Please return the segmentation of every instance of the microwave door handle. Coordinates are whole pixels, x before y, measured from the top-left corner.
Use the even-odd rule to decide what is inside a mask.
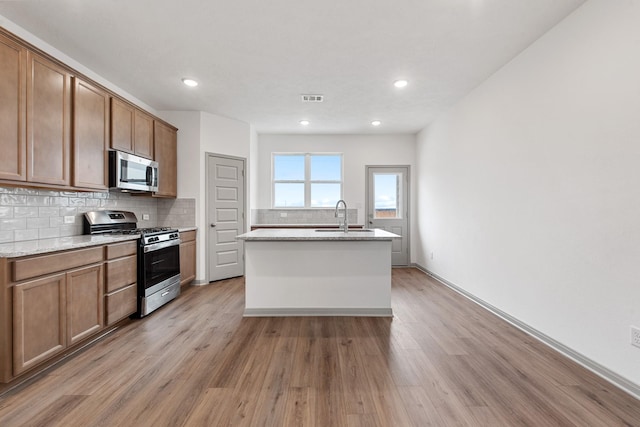
[[[156,186],[157,186],[157,180],[158,178],[157,173],[158,169],[151,166],[150,167],[149,165],[148,170],[150,174],[150,178],[149,185],[153,187]]]
[[[153,186],[154,178],[154,168],[150,166],[147,166],[146,171],[146,177],[147,185],[152,186]]]

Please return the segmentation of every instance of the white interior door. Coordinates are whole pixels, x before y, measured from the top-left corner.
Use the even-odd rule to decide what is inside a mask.
[[[224,157],[207,154],[207,217],[208,225],[207,241],[208,281],[214,281],[244,275],[244,256],[243,241],[236,239],[236,236],[245,232],[245,198],[244,159]]]
[[[379,228],[400,235],[402,239],[394,239],[392,243],[392,265],[409,265],[409,221],[408,217],[409,207],[409,166],[367,166],[367,198],[366,219],[369,228]]]

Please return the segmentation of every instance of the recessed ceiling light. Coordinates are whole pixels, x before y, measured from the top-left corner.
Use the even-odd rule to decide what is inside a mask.
[[[375,120],[370,123],[374,126],[379,126],[381,125],[381,121],[379,120]]]
[[[397,80],[394,82],[394,86],[397,88],[403,88],[407,86],[408,82],[407,80]]]
[[[307,120],[300,120],[300,122],[299,123],[304,126],[306,126],[310,124],[311,123]]]
[[[198,86],[198,82],[192,79],[188,78],[183,78],[182,81],[185,85],[190,87],[194,87]]]

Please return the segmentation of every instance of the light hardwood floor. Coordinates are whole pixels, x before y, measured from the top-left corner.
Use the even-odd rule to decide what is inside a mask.
[[[243,318],[243,278],[188,289],[181,297],[146,319],[133,321],[31,383],[0,398],[0,426],[327,426],[640,426],[640,402],[616,388],[415,269],[393,269],[392,302],[395,318]]]

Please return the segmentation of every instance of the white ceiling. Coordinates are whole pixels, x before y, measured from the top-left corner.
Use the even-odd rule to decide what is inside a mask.
[[[188,0],[37,0],[33,1],[0,1],[1,14],[157,110],[199,110],[251,123],[259,133],[416,133],[583,3],[585,0]],[[325,94],[324,104],[301,104],[300,95],[304,93]],[[180,82],[187,75],[201,82],[197,89],[189,89]],[[400,77],[409,80],[409,85],[400,91],[391,84]],[[374,118],[383,121],[377,129],[369,125]],[[312,121],[305,129],[298,123],[303,118]]]

